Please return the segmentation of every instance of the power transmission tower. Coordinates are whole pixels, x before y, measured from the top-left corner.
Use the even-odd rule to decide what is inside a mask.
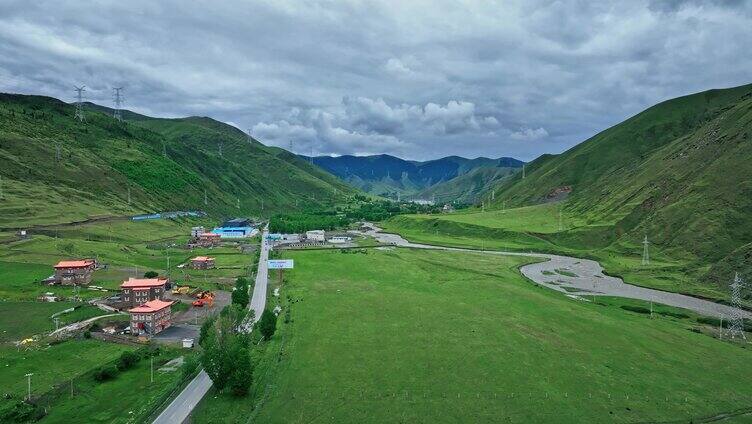
[[[114,95],[115,110],[113,115],[118,121],[122,121],[121,104],[123,100],[121,96],[121,91],[124,87],[113,87]]]
[[[526,175],[526,166],[527,165],[523,164],[522,171],[522,179],[525,179]]]
[[[240,200],[241,199],[237,198],[237,209],[240,209]]]
[[[249,127],[247,134],[247,140],[249,143],[250,145],[253,141],[253,139],[251,133],[251,129]]]
[[[204,189],[204,204],[205,206],[208,205],[207,191],[208,190]]]
[[[83,96],[82,94],[85,90],[85,86],[78,87],[74,85],[74,88],[77,93],[77,97],[75,105],[75,110],[74,119],[77,119],[82,122],[85,122],[85,117],[83,111]]]
[[[560,206],[559,211],[559,215],[558,230],[559,232],[563,231],[563,224],[562,209]]]
[[[218,153],[221,158],[223,155],[223,144],[221,141],[218,146]]]
[[[162,148],[162,153],[164,158],[167,158],[166,144],[163,140],[162,144],[163,150]]]
[[[726,333],[729,338],[733,339],[740,337],[746,341],[746,336],[744,332],[744,325],[742,312],[741,291],[744,287],[744,282],[740,276],[736,273],[733,281],[730,285],[731,293],[731,303],[732,309],[730,313],[728,329]]]
[[[127,200],[129,206],[131,203],[131,189],[129,185],[127,188]]]
[[[492,199],[491,199],[492,201],[495,200],[495,190],[493,190],[492,193]]]
[[[289,152],[293,153],[293,142],[291,139],[289,142]]]
[[[60,143],[61,142],[57,141],[55,143],[56,154],[55,155],[56,161],[58,164],[61,160],[61,150]]]
[[[649,243],[647,235],[646,234],[642,243],[643,244],[643,248],[642,265],[649,265],[650,263],[649,250]]]

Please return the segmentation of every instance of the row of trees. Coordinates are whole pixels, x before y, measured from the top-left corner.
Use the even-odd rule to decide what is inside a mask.
[[[253,311],[248,310],[250,283],[245,277],[240,277],[236,281],[231,304],[227,306],[216,316],[208,318],[203,324],[200,331],[199,343],[203,350],[201,358],[201,363],[204,369],[210,377],[215,387],[221,392],[227,389],[235,396],[245,396],[248,392],[253,381],[253,348],[255,339],[268,340],[272,337],[276,329],[277,316],[272,312],[266,309],[262,314],[260,320],[255,324],[254,331],[250,333],[243,331],[244,323],[254,320]]]

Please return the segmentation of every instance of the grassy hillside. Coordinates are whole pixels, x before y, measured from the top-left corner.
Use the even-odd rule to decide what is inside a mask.
[[[438,203],[447,203],[455,201],[466,203],[473,203],[486,194],[489,189],[502,179],[512,177],[521,168],[511,167],[482,166],[471,170],[448,181],[434,185],[414,196],[423,199],[433,199]]]
[[[204,210],[217,215],[267,215],[277,211],[335,203],[353,190],[329,174],[308,164],[282,149],[265,147],[235,128],[208,118],[158,119],[127,112],[123,123],[112,118],[108,109],[87,104],[85,124],[74,120],[74,106],[47,97],[0,94],[0,160],[4,166],[0,168],[0,228],[20,227],[32,224],[81,220],[98,215],[120,215],[146,211],[182,209]],[[56,161],[56,144],[60,150],[60,160]],[[128,204],[128,190],[132,200]]]
[[[528,165],[525,180],[520,175],[502,182],[496,188],[494,207],[529,205],[564,199],[563,209],[566,215],[576,216],[581,225],[547,239],[562,248],[582,245],[584,240],[597,239],[603,245],[637,245],[647,233],[655,248],[680,258],[688,258],[694,278],[699,281],[725,285],[736,268],[752,278],[752,267],[748,261],[752,239],[752,222],[748,219],[752,201],[752,116],[752,84],[729,89],[708,91],[663,102],[593,137],[563,154],[543,156]]]

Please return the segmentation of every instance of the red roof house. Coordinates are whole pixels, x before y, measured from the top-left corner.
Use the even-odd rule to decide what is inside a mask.
[[[167,289],[168,279],[160,277],[160,278],[145,279],[130,278],[121,284],[121,301],[125,307],[134,307],[150,301],[163,299]]]
[[[95,261],[92,259],[83,259],[81,260],[68,260],[60,261],[55,265],[53,266],[54,272],[53,282],[56,284],[73,285],[82,284],[86,285],[90,283],[95,266]]]
[[[171,326],[171,306],[173,302],[156,299],[147,302],[141,305],[128,310],[131,317],[131,333],[135,335],[154,335]]]

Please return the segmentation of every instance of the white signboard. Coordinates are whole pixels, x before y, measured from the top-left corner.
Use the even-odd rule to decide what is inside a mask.
[[[294,261],[290,259],[284,259],[280,260],[268,260],[267,263],[269,269],[290,269],[294,268]]]

